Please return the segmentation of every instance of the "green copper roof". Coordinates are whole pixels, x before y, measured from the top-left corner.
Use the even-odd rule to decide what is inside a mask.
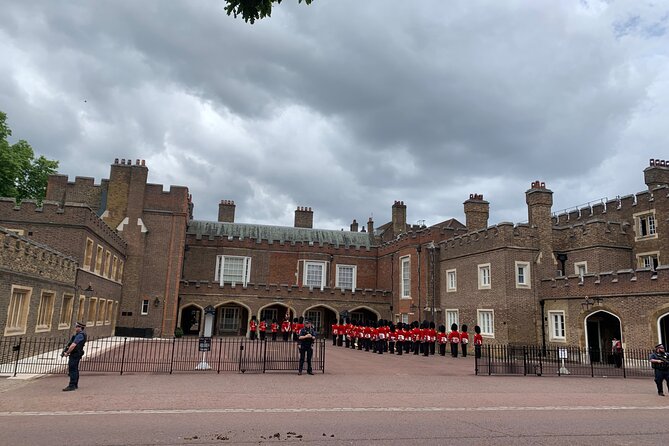
[[[304,228],[236,223],[227,223],[193,220],[189,223],[187,234],[195,235],[199,238],[206,237],[232,237],[245,239],[262,240],[283,243],[294,243],[298,242],[318,244],[328,244],[336,246],[370,248],[371,244],[369,236],[366,232],[356,232]]]

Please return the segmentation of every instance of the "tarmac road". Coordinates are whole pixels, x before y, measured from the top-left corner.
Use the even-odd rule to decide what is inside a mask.
[[[473,376],[473,357],[464,358],[378,355],[328,346],[326,373],[312,376],[281,373],[247,374],[198,372],[174,375],[126,375],[82,374],[79,391],[61,392],[68,379],[64,376],[49,376],[29,381],[0,380],[0,445],[191,445],[292,444],[315,445],[442,445],[446,444],[527,445],[586,444],[590,445],[661,444],[668,441],[665,426],[669,410],[669,397],[657,397],[652,379],[556,377],[501,377]]]

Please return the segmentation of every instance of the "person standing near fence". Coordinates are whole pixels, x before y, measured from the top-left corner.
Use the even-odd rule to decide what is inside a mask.
[[[257,320],[255,314],[254,317],[253,315],[249,324],[250,338],[250,340],[255,340],[257,337],[257,329],[258,325]]]
[[[303,323],[305,325],[300,330],[298,334],[299,348],[299,364],[298,375],[302,375],[305,359],[307,363],[307,372],[309,375],[313,375],[312,364],[313,348],[313,344],[316,337],[316,333],[312,326],[311,321],[306,318]]]
[[[656,384],[659,397],[660,396],[664,396],[663,387],[663,382],[666,381],[669,391],[669,358],[667,355],[663,344],[657,344],[654,352],[650,354],[649,359],[651,365],[654,370],[655,374],[654,380]]]
[[[451,346],[451,353],[452,357],[457,358],[458,354],[460,339],[460,334],[458,330],[458,326],[455,322],[451,326],[451,330],[448,335],[448,340]]]
[[[617,368],[622,368],[623,351],[622,342],[618,339],[615,336],[612,340],[612,352],[614,363]]]
[[[278,324],[276,319],[273,319],[271,324],[271,328],[272,340],[274,342],[277,340]]]
[[[281,325],[281,330],[284,343],[285,342],[287,342],[289,338],[291,331],[291,325],[290,318],[287,316],[283,321]]]
[[[85,324],[77,321],[75,328],[75,333],[61,355],[68,358],[68,366],[69,382],[68,386],[63,389],[63,391],[72,391],[78,389],[79,373],[79,364],[81,359],[84,354],[84,348],[87,338],[85,331]]]
[[[480,359],[481,357],[481,353],[483,341],[483,338],[481,334],[481,330],[479,326],[477,324],[474,328],[475,332],[474,338],[473,339],[475,351],[475,358]]]
[[[468,328],[466,324],[461,325],[460,340],[462,354],[462,358],[467,356],[467,346],[468,348],[469,339]]]

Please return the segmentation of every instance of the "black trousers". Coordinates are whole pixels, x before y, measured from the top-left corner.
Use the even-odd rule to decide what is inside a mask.
[[[445,356],[446,350],[446,344],[439,344],[439,353],[441,356]]]
[[[264,331],[260,331],[259,336],[260,334],[260,339],[261,341],[265,340],[266,334],[266,332]]]
[[[669,389],[669,371],[667,371],[655,369],[654,372],[655,372],[655,376],[654,380],[656,384],[658,393],[663,393],[663,382],[666,381],[667,383],[668,391]]]
[[[451,343],[451,356],[457,358],[458,356],[458,344],[454,343]]]
[[[434,355],[436,350],[436,345],[434,341],[433,341],[429,343],[430,347],[430,355]]]
[[[404,341],[399,341],[399,339],[396,343],[397,354],[400,355],[404,354],[403,353],[404,347]]]
[[[332,345],[335,346],[336,346],[337,340],[337,335],[335,334],[333,334],[332,341]]]
[[[465,357],[467,356],[467,348],[468,344],[463,343],[461,344],[462,356]]]
[[[311,347],[305,348],[300,347],[299,352],[300,356],[299,357],[299,367],[298,371],[301,373],[304,367],[305,358],[306,356],[307,368],[307,372],[310,373],[312,372],[312,362],[313,350]]]
[[[256,331],[251,331],[250,334],[250,340],[255,340],[256,338]]]
[[[277,339],[277,332],[272,332],[272,341],[276,341]]]
[[[481,357],[481,345],[475,345],[475,358],[480,359]]]
[[[82,356],[76,355],[69,355],[68,360],[69,386],[70,387],[78,387],[79,375],[79,364]]]
[[[286,342],[288,341],[289,335],[291,333],[287,332],[283,332],[282,334],[283,338],[283,341]]]

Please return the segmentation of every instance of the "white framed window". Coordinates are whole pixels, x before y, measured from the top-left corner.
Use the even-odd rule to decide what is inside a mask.
[[[306,319],[310,320],[311,321],[313,326],[317,332],[320,332],[322,327],[322,311],[318,310],[310,310],[306,312]]]
[[[459,310],[455,309],[447,309],[446,312],[446,326],[447,330],[450,330],[450,328],[454,323],[460,326],[459,321]]]
[[[400,258],[400,270],[401,278],[400,276],[401,294],[401,298],[411,298],[411,259],[409,255],[404,257]]]
[[[636,240],[647,238],[657,238],[656,225],[655,214],[655,210],[651,210],[650,212],[646,212],[634,214],[635,224]]]
[[[239,333],[240,325],[240,307],[222,307],[221,312],[221,316],[219,326],[219,330],[229,332]]]
[[[654,272],[660,264],[659,259],[659,252],[648,252],[637,254],[637,260],[639,268],[650,269]]]
[[[218,255],[216,259],[215,278],[220,284],[222,286],[226,283],[247,285],[250,280],[251,266],[251,257]]]
[[[409,322],[409,314],[405,313],[403,313],[399,315],[399,321],[405,324],[408,324]]]
[[[325,281],[326,277],[325,270],[326,262],[306,261],[304,263],[303,278],[303,282],[304,286],[323,289],[325,286]]]
[[[58,329],[66,329],[70,327],[74,306],[74,296],[70,294],[64,294],[62,299],[61,310],[60,314],[59,319]]]
[[[8,308],[7,316],[7,320],[4,333],[5,336],[14,336],[26,333],[28,315],[30,306],[30,301],[32,293],[32,288],[12,286],[11,291],[11,295]]]
[[[451,269],[446,271],[447,279],[447,287],[446,291],[449,292],[453,292],[457,291],[457,270],[455,269]]]
[[[41,332],[50,331],[51,329],[54,307],[55,293],[48,291],[43,291],[41,295],[38,308],[37,319],[35,328],[35,332]]]
[[[579,278],[580,281],[583,281],[584,276],[587,274],[587,264],[586,260],[581,262],[575,262],[574,267],[575,273]]]
[[[337,265],[336,270],[336,279],[337,287],[344,290],[355,290],[356,286],[357,272],[357,266],[353,265]]]
[[[275,308],[269,308],[261,310],[260,320],[269,320],[270,322],[273,320],[279,320],[278,315],[278,310]]]
[[[490,309],[482,309],[477,311],[477,316],[478,324],[481,329],[481,333],[483,336],[494,337],[494,310]]]
[[[148,315],[149,309],[149,300],[147,299],[143,299],[141,305],[141,309],[140,314],[143,315]]]
[[[96,322],[97,318],[98,305],[97,307],[98,299],[95,297],[91,297],[89,301],[88,313],[86,325],[89,326],[94,326]]]
[[[565,341],[566,339],[565,316],[564,311],[549,311],[548,314],[550,324],[549,328],[550,332],[550,340]]]
[[[478,289],[491,289],[491,274],[490,263],[482,264],[478,265]]]
[[[531,288],[530,263],[526,262],[516,261],[515,266],[516,288]]]

